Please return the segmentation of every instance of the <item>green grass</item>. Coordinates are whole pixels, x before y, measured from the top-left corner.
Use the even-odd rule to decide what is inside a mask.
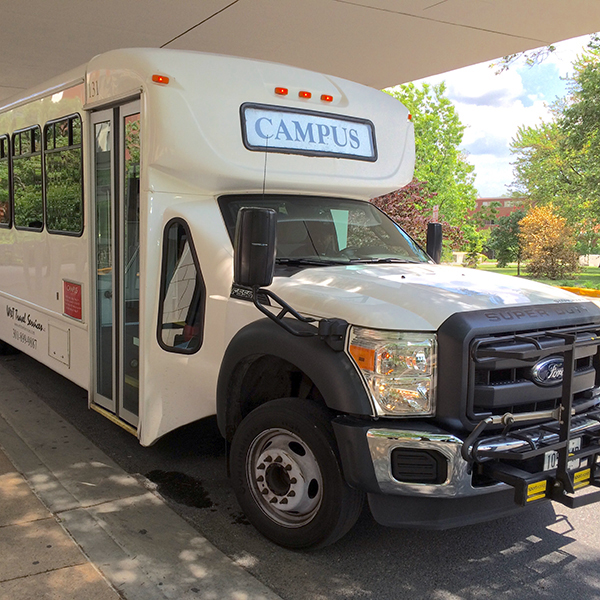
[[[578,287],[592,289],[600,289],[600,268],[596,267],[582,267],[578,273],[566,278],[555,280],[529,277],[526,272],[525,267],[521,264],[521,277],[560,287]],[[517,276],[517,263],[511,264],[504,268],[497,268],[495,263],[491,262],[488,262],[478,265],[477,269],[513,276]]]

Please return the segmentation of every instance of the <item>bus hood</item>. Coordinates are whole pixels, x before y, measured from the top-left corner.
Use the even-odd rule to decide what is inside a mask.
[[[476,270],[430,264],[355,264],[349,265],[307,268],[288,277],[275,277],[271,289],[301,313],[320,318],[342,318],[354,325],[382,329],[435,331],[453,313],[488,309],[542,304],[583,302],[587,300],[558,288],[523,279]]]

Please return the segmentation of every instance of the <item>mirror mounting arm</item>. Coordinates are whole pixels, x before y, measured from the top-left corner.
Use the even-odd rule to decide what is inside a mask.
[[[303,323],[314,323],[317,319],[308,318],[301,315],[286,302],[270,290],[265,289],[258,286],[253,286],[253,302],[257,309],[270,319],[279,325],[293,335],[300,337],[309,337],[318,336],[317,332],[296,329],[283,319],[288,313],[297,320]],[[267,296],[272,299],[283,308],[278,314],[274,314],[260,302],[259,293]]]
[[[318,331],[310,331],[297,329],[292,326],[284,317],[289,314],[300,322],[309,324],[317,322],[317,320],[312,318],[302,316],[286,302],[270,290],[265,289],[258,286],[253,286],[253,302],[256,308],[266,316],[291,334],[300,337],[314,337],[319,336],[321,340],[328,344],[330,348],[337,352],[343,351],[348,323],[342,319],[322,319],[318,321],[318,326]],[[277,315],[272,312],[260,302],[259,294],[263,294],[272,299],[283,308]]]

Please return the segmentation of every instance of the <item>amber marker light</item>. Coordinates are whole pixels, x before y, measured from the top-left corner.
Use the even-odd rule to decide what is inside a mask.
[[[159,84],[166,85],[170,82],[169,77],[163,75],[155,74],[153,75],[152,76],[152,82]]]
[[[325,102],[331,102],[333,101],[333,97],[331,95],[323,94],[321,96],[321,100]]]
[[[276,87],[275,90],[275,94],[279,95],[284,96],[288,95],[288,89],[284,87]]]
[[[370,371],[374,371],[375,367],[375,350],[366,348],[360,346],[354,345],[350,345],[349,350],[351,355],[354,359],[359,367]]]
[[[310,92],[306,91],[300,91],[298,95],[299,95],[300,98],[309,99],[313,96],[312,95]]]

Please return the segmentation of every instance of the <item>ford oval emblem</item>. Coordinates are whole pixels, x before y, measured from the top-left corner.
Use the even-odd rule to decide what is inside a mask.
[[[550,386],[559,384],[563,381],[564,367],[564,361],[562,357],[551,357],[539,361],[534,365],[531,371],[532,380],[537,384],[543,386]]]

